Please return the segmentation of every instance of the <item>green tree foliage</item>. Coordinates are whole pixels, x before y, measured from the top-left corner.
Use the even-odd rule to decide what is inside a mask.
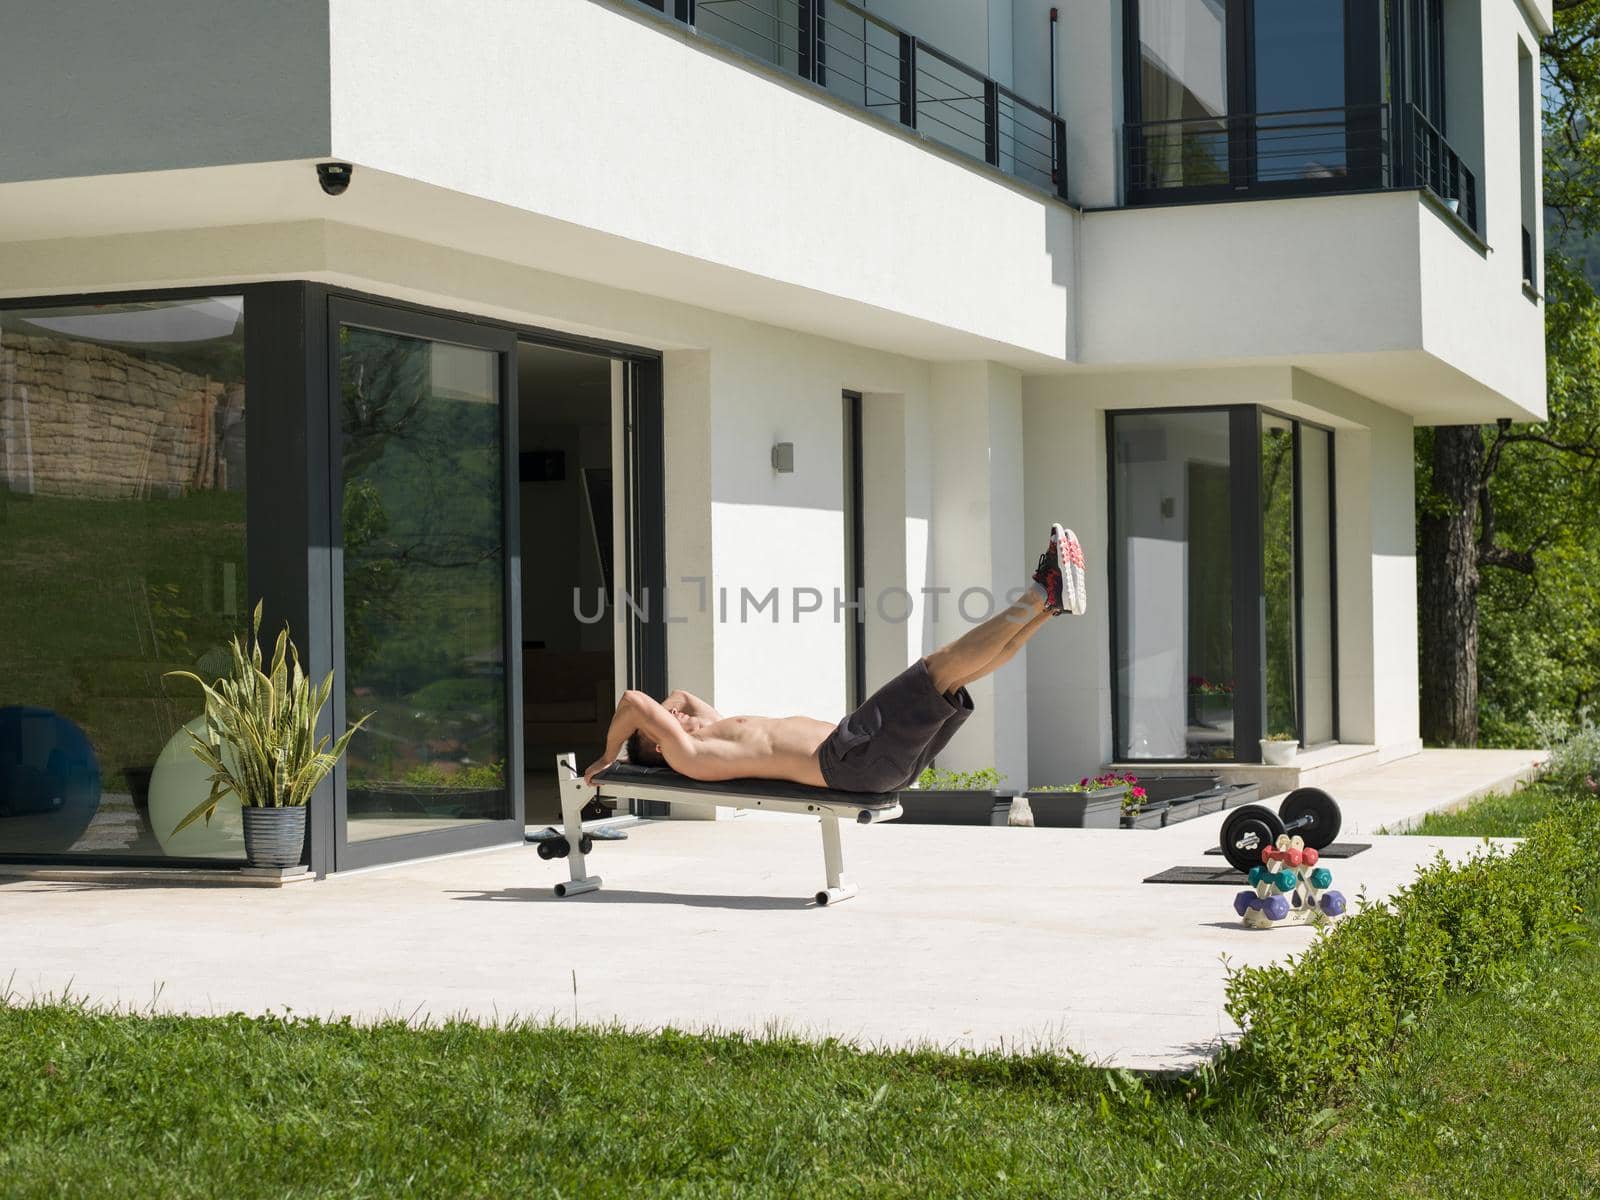
[[[1478,679],[1481,744],[1533,745],[1535,719],[1573,719],[1600,698],[1600,304],[1595,295],[1600,279],[1600,0],[1555,0],[1556,32],[1543,43],[1546,256],[1541,284],[1545,298],[1548,418],[1537,424],[1483,427],[1484,461],[1478,494],[1479,638]],[[1416,448],[1419,521],[1442,502],[1431,477],[1433,430],[1419,430]]]

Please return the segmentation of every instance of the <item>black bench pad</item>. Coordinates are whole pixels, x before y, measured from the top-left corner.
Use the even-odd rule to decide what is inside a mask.
[[[687,791],[705,795],[725,795],[731,797],[753,797],[821,804],[842,804],[865,809],[878,809],[891,807],[899,803],[897,793],[864,793],[814,787],[787,781],[763,779],[742,779],[712,782],[695,780],[664,767],[618,763],[595,776],[603,792],[606,782],[624,786],[631,784]]]

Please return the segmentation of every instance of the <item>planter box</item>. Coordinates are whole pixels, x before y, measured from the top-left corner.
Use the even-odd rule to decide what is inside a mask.
[[[987,790],[938,790],[906,789],[897,794],[904,814],[895,822],[889,823],[990,826],[1007,824],[1013,791]]]
[[[1128,788],[1126,783],[1085,792],[1032,790],[1025,793],[1032,809],[1035,827],[1070,828],[1118,828],[1120,824],[1121,805]]]
[[[1201,814],[1200,797],[1192,795],[1177,798],[1168,802],[1166,824],[1170,825],[1191,819]]]
[[[1157,829],[1163,827],[1167,822],[1168,801],[1147,799],[1144,804],[1140,813],[1133,816],[1124,815],[1121,819],[1121,827],[1135,829]]]
[[[1259,802],[1260,796],[1259,784],[1239,783],[1219,785],[1222,802],[1221,807],[1225,809]]]

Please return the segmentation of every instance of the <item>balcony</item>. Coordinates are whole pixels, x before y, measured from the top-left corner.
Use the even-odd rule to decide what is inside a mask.
[[[936,47],[845,0],[639,0],[643,4],[688,26],[701,36],[806,81],[862,111],[1000,171],[1015,180],[1064,200],[1067,196],[1065,123],[1062,119]]]
[[[1482,238],[1476,176],[1415,104],[1373,104],[1153,121],[1125,125],[1126,180],[1129,204],[1171,203],[1421,188],[1433,194],[1475,237]]]

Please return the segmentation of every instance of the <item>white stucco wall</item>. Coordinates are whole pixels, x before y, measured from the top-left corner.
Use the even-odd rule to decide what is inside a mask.
[[[327,155],[330,140],[327,0],[141,0],[136,4],[110,4],[81,0],[53,0],[49,3],[7,3],[0,21],[0,182],[153,170]]]
[[[360,164],[757,276],[936,322],[1060,360],[1071,357],[1069,306],[1073,220],[1070,210],[885,129],[740,59],[694,44],[693,35],[631,9],[588,0],[542,0],[537,22],[521,0],[461,0],[444,23],[428,0],[330,0],[332,152]]]
[[[1029,644],[1027,681],[1030,773],[1036,783],[1071,781],[1112,758],[1112,656],[1108,610],[1111,599],[1107,573],[1108,499],[1105,420],[1107,411],[1171,406],[1255,404],[1332,428],[1335,442],[1339,741],[1375,745],[1392,757],[1418,749],[1416,593],[1411,419],[1304,371],[1273,368],[1207,370],[1109,373],[1068,378],[1029,377],[1023,387],[1026,488],[1025,523],[1029,529],[1058,519],[1076,528],[1087,554],[1091,609],[1082,619],[1062,620]],[[1166,597],[1148,596],[1151,620]]]

